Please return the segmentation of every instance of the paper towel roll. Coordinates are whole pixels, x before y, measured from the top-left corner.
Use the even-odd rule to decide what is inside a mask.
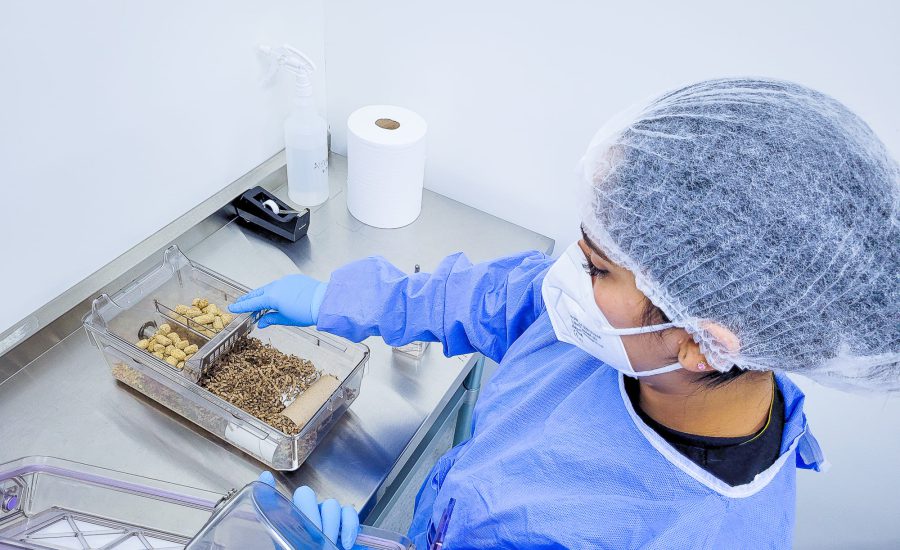
[[[350,213],[361,222],[378,228],[398,228],[412,223],[420,214],[425,164],[427,126],[423,118],[411,111],[400,107],[385,105],[374,105],[360,108],[351,114],[348,120],[347,148],[348,162],[348,180],[347,203]]]

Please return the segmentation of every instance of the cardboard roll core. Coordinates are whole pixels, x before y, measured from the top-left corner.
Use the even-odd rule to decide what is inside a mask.
[[[386,118],[380,118],[375,121],[376,126],[388,130],[395,130],[400,127],[400,123],[392,119]]]

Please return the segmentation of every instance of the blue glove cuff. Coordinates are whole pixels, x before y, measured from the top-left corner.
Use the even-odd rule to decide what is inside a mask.
[[[319,311],[321,305],[324,300],[328,284],[320,281],[313,292],[310,304],[310,309],[312,325],[317,324]]]

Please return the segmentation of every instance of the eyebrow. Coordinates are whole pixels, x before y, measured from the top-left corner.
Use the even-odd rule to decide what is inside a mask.
[[[580,228],[583,239],[590,249],[596,254],[603,260],[608,263],[615,265],[603,251],[595,244],[591,240],[587,235],[584,229],[583,224]]]

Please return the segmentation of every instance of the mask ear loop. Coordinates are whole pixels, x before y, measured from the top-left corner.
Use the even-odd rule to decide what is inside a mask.
[[[593,306],[597,308],[602,318],[609,327],[597,327],[603,334],[623,336],[656,332],[675,327],[674,323],[665,323],[641,327],[625,328],[618,328],[612,327],[605,315],[599,307],[594,301],[592,287],[589,283],[587,286],[581,288],[583,294],[582,298],[586,301],[589,299]],[[577,241],[568,246],[564,253],[572,263],[578,271],[583,271],[583,262],[585,258]],[[586,280],[590,281],[590,277],[586,276]]]
[[[664,324],[659,324],[641,327],[627,328],[616,328],[602,329],[605,334],[618,335],[622,336],[627,335],[632,335],[641,334],[660,331],[672,328],[676,325],[672,323],[662,323]]]
[[[667,366],[662,367],[645,371],[633,371],[630,375],[637,378],[644,377],[652,376],[665,373],[672,372],[679,369],[683,368],[680,363],[674,363]]]

